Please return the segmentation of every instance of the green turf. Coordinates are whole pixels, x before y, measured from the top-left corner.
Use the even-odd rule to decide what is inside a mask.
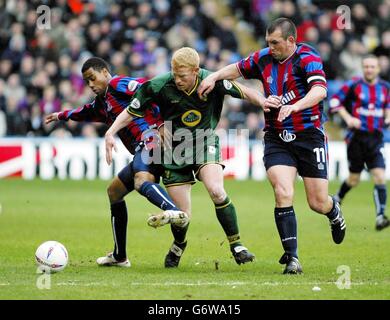
[[[23,180],[0,180],[0,202],[2,209],[0,216],[0,299],[257,299],[390,299],[390,229],[379,232],[374,231],[374,205],[372,199],[372,184],[368,182],[363,183],[349,195],[343,206],[347,224],[347,235],[343,245],[336,245],[332,242],[327,219],[310,211],[306,203],[302,182],[297,182],[295,208],[298,218],[298,234],[300,259],[305,273],[299,276],[286,276],[281,274],[283,267],[277,263],[282,251],[273,216],[273,193],[268,183],[226,181],[226,188],[234,202],[238,213],[243,243],[258,257],[254,263],[238,266],[231,257],[222,230],[217,221],[213,207],[203,187],[199,184],[193,188],[193,217],[188,236],[189,244],[178,270],[164,270],[163,260],[171,242],[169,226],[155,230],[147,226],[146,219],[149,213],[155,212],[154,207],[136,193],[126,198],[129,211],[128,252],[132,265],[130,269],[110,268],[99,268],[95,263],[96,258],[112,249],[112,239],[108,205],[105,192],[108,181],[24,181]],[[50,276],[50,289],[39,289],[36,284],[43,280],[36,272],[34,253],[38,245],[47,240],[58,240],[67,247],[70,257],[70,263],[64,271]],[[349,266],[351,273],[351,289],[339,289],[335,283],[340,275],[336,269],[343,265]],[[335,191],[338,184],[331,184],[331,191]],[[320,287],[322,291],[313,291],[312,287]]]

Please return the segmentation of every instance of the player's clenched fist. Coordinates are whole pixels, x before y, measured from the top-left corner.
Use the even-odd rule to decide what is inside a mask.
[[[263,108],[264,112],[269,112],[270,110],[270,108],[279,108],[281,105],[281,96],[271,95],[266,98],[263,104]]]
[[[52,113],[46,116],[45,120],[45,124],[48,124],[54,121],[58,121],[60,119],[58,118],[59,112],[54,112],[56,113]]]
[[[293,105],[285,105],[281,107],[278,115],[278,119],[276,119],[280,122],[284,121],[287,117],[291,115],[291,113],[293,113],[297,111],[295,106]]]

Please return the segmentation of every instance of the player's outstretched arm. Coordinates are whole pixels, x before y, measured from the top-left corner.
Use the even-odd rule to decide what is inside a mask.
[[[235,85],[240,88],[240,89],[244,96],[244,99],[248,100],[249,102],[262,108],[263,108],[264,112],[268,112],[271,111],[271,108],[279,108],[281,105],[281,97],[277,96],[270,96],[266,98],[260,90],[256,90],[248,87],[242,84],[235,82]]]
[[[55,112],[50,114],[45,117],[45,124],[48,124],[55,121],[59,121],[59,116],[58,118],[59,112]]]
[[[133,119],[133,117],[126,111],[128,110],[123,110],[119,115],[111,126],[107,131],[105,135],[105,139],[106,161],[109,166],[112,162],[112,149],[114,149],[116,153],[117,151],[117,147],[116,147],[114,135],[120,130],[129,124]]]
[[[283,105],[280,109],[278,117],[278,121],[282,121],[287,118],[290,114],[298,112],[311,107],[317,104],[321,101],[326,98],[327,94],[327,90],[322,86],[317,85],[312,87],[305,97],[301,99],[292,105]]]
[[[227,66],[226,66],[203,79],[197,90],[198,94],[201,99],[207,97],[208,94],[214,89],[216,81],[225,79],[228,80],[233,80],[238,78],[241,76],[237,68],[236,64],[231,64]]]

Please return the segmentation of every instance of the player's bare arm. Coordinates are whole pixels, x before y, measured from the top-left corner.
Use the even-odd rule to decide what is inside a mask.
[[[231,64],[224,67],[216,72],[213,73],[204,79],[199,86],[197,91],[200,98],[204,98],[205,97],[214,89],[216,81],[225,79],[228,80],[233,80],[239,78],[241,75],[238,70],[236,64]]]
[[[390,125],[390,110],[386,110],[385,113],[385,119],[384,121],[385,125],[388,125],[386,126]]]
[[[360,119],[357,118],[352,116],[344,107],[340,107],[342,108],[339,108],[338,113],[343,120],[344,120],[347,125],[348,128],[353,129],[358,129],[361,127],[361,123]]]
[[[123,110],[119,115],[111,126],[107,131],[105,135],[105,139],[106,161],[109,166],[112,162],[112,149],[114,149],[116,153],[117,151],[117,147],[116,147],[114,135],[120,130],[129,124],[133,119],[133,117],[126,111],[128,110]]]
[[[282,122],[284,120],[293,113],[295,113],[311,107],[317,104],[321,101],[327,97],[327,91],[325,87],[318,85],[312,87],[305,97],[298,101],[292,105],[283,105],[280,109],[278,117],[278,121]]]
[[[249,102],[262,108],[263,108],[264,112],[268,112],[273,108],[279,108],[281,105],[281,97],[275,96],[270,96],[266,98],[260,90],[256,90],[252,88],[250,88],[242,84],[235,82],[235,85],[238,86],[244,95],[244,99],[248,100]]]

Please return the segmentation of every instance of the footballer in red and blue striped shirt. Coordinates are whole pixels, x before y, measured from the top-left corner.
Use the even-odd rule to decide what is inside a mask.
[[[322,86],[326,89],[326,80],[321,58],[315,49],[305,43],[300,43],[293,54],[282,61],[275,60],[270,48],[266,48],[256,52],[237,63],[237,67],[240,73],[244,78],[251,79],[260,79],[263,84],[265,96],[277,96],[281,97],[281,105],[291,105],[305,97],[306,95],[313,86]],[[283,121],[278,121],[279,109],[273,109],[265,114],[266,123],[265,130],[275,130],[279,132],[286,130],[291,133],[300,131],[310,128],[321,128],[324,121],[323,116],[323,102],[321,101],[311,107],[292,114]]]
[[[330,100],[330,110],[332,113],[337,112],[342,108],[343,108],[354,117],[360,120],[360,125],[359,130],[369,132],[382,131],[384,125],[385,111],[390,109],[390,83],[379,78],[371,84],[363,77],[356,77],[346,82],[341,88]]]
[[[339,245],[344,239],[346,227],[339,205],[328,193],[327,166],[328,168],[327,141],[322,127],[323,121],[323,101],[327,94],[326,80],[320,56],[313,48],[305,44],[296,42],[298,32],[293,22],[286,18],[278,18],[269,24],[266,31],[266,40],[269,47],[256,52],[235,64],[228,65],[203,80],[198,90],[198,94],[204,97],[211,91],[216,81],[223,79],[231,80],[241,77],[261,80],[265,96],[259,94],[256,104],[263,108],[266,121],[264,140],[264,155],[263,159],[268,178],[274,190],[275,200],[274,217],[284,251],[278,263],[285,264],[284,274],[295,274],[302,273],[302,268],[298,258],[297,225],[293,204],[294,198],[294,185],[297,173],[303,178],[308,203],[311,209],[327,217],[330,222],[333,241]]]
[[[130,101],[135,92],[146,79],[144,78],[134,78],[126,76],[116,76],[111,78],[105,91],[103,94],[98,94],[92,102],[73,110],[66,110],[58,114],[58,119],[66,121],[70,119],[76,121],[99,122],[104,123],[110,126],[121,112],[128,107]],[[142,118],[136,118],[126,127],[121,130],[118,135],[126,148],[133,154],[137,146],[141,141],[142,133],[146,130],[153,126],[158,127],[163,123],[158,106],[153,105]]]
[[[372,55],[368,55],[362,59],[363,77],[353,79],[344,84],[340,90],[330,99],[330,112],[337,112],[345,122],[348,128],[346,137],[347,149],[347,155],[349,167],[349,177],[341,184],[336,196],[341,202],[347,193],[354,187],[358,185],[361,173],[365,167],[368,169],[373,178],[374,184],[374,199],[376,211],[376,224],[375,226],[378,231],[390,226],[390,220],[386,217],[385,212],[387,201],[387,194],[386,179],[385,175],[386,165],[383,154],[384,147],[383,130],[384,126],[390,124],[390,84],[379,78],[380,69],[378,57]]]
[[[114,250],[106,256],[97,258],[97,265],[126,267],[130,266],[126,251],[126,238],[128,214],[124,197],[135,189],[160,209],[169,212],[170,216],[174,217],[175,213],[182,214],[162,187],[158,184],[162,170],[162,165],[149,161],[152,151],[148,147],[151,142],[159,141],[159,136],[157,130],[152,129],[153,125],[157,128],[163,123],[158,106],[152,105],[143,117],[135,117],[128,126],[119,131],[118,135],[126,148],[134,154],[133,161],[120,171],[108,188],[107,193],[110,201],[111,219],[114,242]],[[90,103],[76,109],[51,114],[46,117],[46,123],[59,120],[67,120],[101,122],[111,126],[119,114],[127,108],[135,91],[147,80],[123,76],[111,76],[107,62],[97,57],[92,57],[83,64],[82,72],[85,83],[96,95],[95,99]],[[182,231],[172,231],[175,236]]]

